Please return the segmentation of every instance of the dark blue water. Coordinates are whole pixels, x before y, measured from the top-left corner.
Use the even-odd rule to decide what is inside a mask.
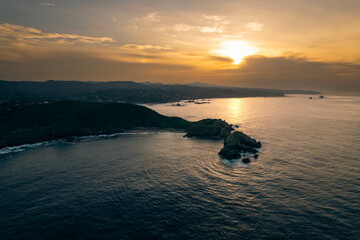
[[[207,105],[189,105],[177,108],[166,105],[150,106],[162,113],[182,116],[192,120],[217,116],[237,124],[241,123],[241,130],[262,141],[264,145],[260,157],[247,166],[240,163],[223,161],[216,155],[222,146],[222,141],[187,139],[180,133],[153,133],[117,136],[112,138],[84,139],[74,144],[60,142],[19,152],[0,155],[0,239],[360,239],[360,97],[331,97],[310,102],[305,96],[283,98],[218,99]]]

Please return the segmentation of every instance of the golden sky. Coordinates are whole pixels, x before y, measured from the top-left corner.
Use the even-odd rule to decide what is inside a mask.
[[[1,0],[0,5],[0,79],[9,80],[26,80],[41,81],[50,79],[92,81],[148,81],[170,83],[182,83],[198,81],[227,85],[248,87],[349,90],[360,90],[360,1],[356,0],[217,0],[198,1],[144,0],[54,0],[50,1],[22,0]]]

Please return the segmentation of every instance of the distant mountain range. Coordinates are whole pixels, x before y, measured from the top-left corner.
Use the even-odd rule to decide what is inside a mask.
[[[141,83],[128,81],[108,82],[92,82],[70,81],[58,81],[51,80],[42,82],[22,81],[0,81],[0,99],[7,101],[15,100],[34,101],[74,100],[105,102],[114,102],[149,103],[157,103],[174,102],[186,99],[219,98],[263,97],[280,97],[286,94],[321,94],[314,91],[294,90],[265,89],[257,88],[244,88],[223,86],[198,82],[187,84],[168,84],[145,82]]]
[[[275,89],[257,88],[243,88],[237,87],[225,86],[213,84],[204,83],[200,82],[195,82],[191,83],[185,84],[186,85],[197,87],[210,87],[226,89],[237,89],[250,90],[248,91],[255,90],[266,91],[277,92],[281,92],[285,94],[306,94],[310,95],[321,94],[321,92],[314,91],[310,90],[283,90]]]

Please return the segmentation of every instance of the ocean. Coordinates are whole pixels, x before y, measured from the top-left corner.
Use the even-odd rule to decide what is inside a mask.
[[[0,239],[360,239],[360,96],[325,96],[324,100],[317,97],[311,99],[305,95],[291,95],[286,97],[272,98],[211,99],[209,104],[184,103],[179,107],[168,104],[146,105],[162,114],[181,117],[193,121],[205,118],[220,118],[239,126],[239,130],[264,143],[259,158],[246,165],[238,161],[225,161],[217,155],[224,141],[183,138],[184,133],[166,132],[145,132],[80,138],[77,142],[56,141],[0,151]]]

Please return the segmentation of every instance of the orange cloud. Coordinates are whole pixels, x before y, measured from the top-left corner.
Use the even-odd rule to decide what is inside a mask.
[[[33,28],[26,27],[12,24],[4,23],[6,24],[0,24],[0,40],[12,45],[15,45],[19,46],[24,45],[31,45],[54,44],[65,44],[86,43],[101,44],[110,43],[114,43],[115,41],[114,39],[107,37],[92,37],[74,34],[49,33],[45,33],[40,30]]]

